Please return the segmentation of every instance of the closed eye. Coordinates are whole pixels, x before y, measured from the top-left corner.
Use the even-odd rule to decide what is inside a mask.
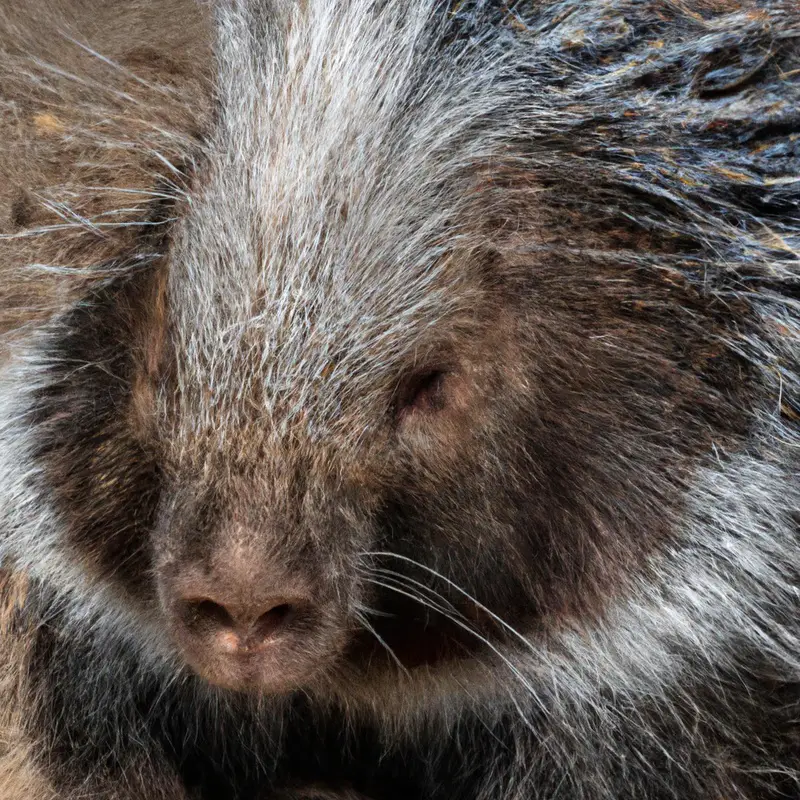
[[[401,419],[410,415],[434,413],[443,409],[446,403],[445,386],[447,372],[442,369],[429,369],[413,375],[402,384],[398,396],[396,411],[397,418]]]

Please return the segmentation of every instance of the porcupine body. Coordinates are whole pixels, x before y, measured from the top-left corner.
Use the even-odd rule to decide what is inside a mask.
[[[384,798],[773,800],[800,797],[799,515],[800,9],[791,2],[606,0],[530,3],[238,2],[205,7],[171,1],[160,5],[75,2],[43,9],[0,7],[3,328],[6,332],[0,390],[0,556],[2,560],[0,784],[3,798],[208,799],[323,796]]]

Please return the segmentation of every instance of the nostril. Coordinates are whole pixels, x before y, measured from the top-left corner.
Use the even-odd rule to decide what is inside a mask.
[[[236,626],[236,622],[225,607],[207,598],[187,600],[183,602],[182,615],[187,626],[194,629],[227,628],[233,630]]]
[[[259,639],[266,639],[287,623],[292,615],[293,611],[293,606],[287,603],[283,603],[275,606],[262,614],[256,621],[253,628],[254,636]]]

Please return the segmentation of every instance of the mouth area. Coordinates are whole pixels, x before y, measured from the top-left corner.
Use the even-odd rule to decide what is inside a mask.
[[[392,603],[392,610],[366,620],[368,626],[357,622],[330,632],[324,638],[311,642],[288,632],[257,648],[243,648],[220,655],[192,642],[178,642],[184,661],[200,678],[219,688],[236,692],[280,695],[311,687],[319,677],[326,683],[335,676],[344,661],[367,679],[399,670],[410,671],[421,668],[447,668],[448,664],[470,660],[485,650],[484,633],[478,633],[475,625],[457,624],[438,614],[422,612],[410,601],[406,603]]]
[[[184,657],[193,671],[208,683],[220,688],[237,692],[261,694],[285,694],[302,687],[314,679],[315,675],[322,669],[321,665],[305,658],[289,658],[285,652],[277,652],[281,649],[279,641],[257,651],[239,652],[225,659],[198,658],[190,653],[184,653]],[[273,646],[276,652],[270,652]]]
[[[339,659],[345,643],[330,641],[312,648],[297,642],[286,636],[255,648],[240,648],[223,656],[181,647],[184,662],[201,678],[216,687],[237,692],[274,695],[287,694],[311,685],[317,677],[331,668]]]

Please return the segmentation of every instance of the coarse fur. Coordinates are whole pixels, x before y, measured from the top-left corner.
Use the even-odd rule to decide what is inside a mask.
[[[3,798],[103,798],[107,800],[307,797],[775,800],[800,796],[800,10],[795,3],[740,0],[535,0],[519,3],[355,0],[222,0],[210,7],[182,2],[117,4],[85,0],[35,8],[0,5],[0,169],[3,362],[0,386],[0,786]],[[179,616],[180,587],[199,575],[233,597],[288,587],[311,606],[251,672],[237,671]]]

